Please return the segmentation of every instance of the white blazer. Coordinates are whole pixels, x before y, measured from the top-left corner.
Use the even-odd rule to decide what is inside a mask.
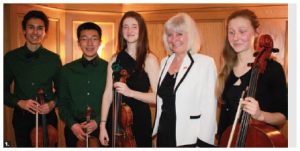
[[[198,138],[206,143],[213,144],[217,128],[216,116],[217,100],[215,96],[216,69],[214,61],[212,58],[201,54],[192,54],[188,53],[185,57],[183,62],[178,72],[175,84],[174,89],[176,93],[175,107],[176,111],[176,142],[177,146],[192,144],[195,144]],[[176,54],[173,54],[168,57],[164,58],[161,63],[161,69],[160,73],[159,86],[163,80]],[[162,112],[161,108],[163,103],[161,98],[157,94],[157,106],[156,117],[152,136],[156,135],[158,130],[160,117]]]

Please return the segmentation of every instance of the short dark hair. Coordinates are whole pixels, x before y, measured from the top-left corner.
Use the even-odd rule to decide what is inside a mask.
[[[98,32],[100,40],[101,40],[102,35],[102,31],[100,27],[101,26],[99,26],[96,24],[92,22],[87,22],[80,24],[78,28],[77,29],[77,37],[78,41],[80,37],[80,32],[83,30],[96,30]]]
[[[44,23],[45,27],[45,31],[48,32],[49,22],[48,18],[45,14],[44,12],[36,10],[31,10],[33,11],[29,11],[23,18],[22,25],[23,30],[26,30],[26,25],[29,19],[33,18],[37,18],[42,20]]]

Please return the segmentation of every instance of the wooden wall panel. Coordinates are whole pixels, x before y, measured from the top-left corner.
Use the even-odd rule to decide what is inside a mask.
[[[200,31],[201,39],[202,47],[201,45],[200,53],[207,55],[214,58],[217,69],[220,69],[221,65],[220,59],[224,41],[225,33],[224,27],[225,28],[224,22],[223,20],[213,21],[205,21],[207,20],[201,21],[202,20],[198,21],[197,22],[198,30]]]
[[[58,18],[49,18],[49,26],[48,33],[45,38],[43,44],[45,47],[55,53],[60,54],[60,19]]]
[[[150,48],[151,51],[158,57],[159,61],[166,56],[167,56],[167,53],[164,47],[162,35],[163,35],[163,31],[164,25],[163,23],[145,23],[147,24],[148,36]]]

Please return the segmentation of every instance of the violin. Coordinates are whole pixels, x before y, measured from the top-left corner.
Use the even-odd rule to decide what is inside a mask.
[[[240,102],[234,121],[233,126],[227,128],[222,135],[220,143],[220,147],[287,147],[287,140],[280,131],[276,128],[266,123],[252,119],[250,114],[246,112],[242,111]],[[258,42],[260,51],[255,53],[254,56],[256,56],[254,63],[249,64],[252,68],[251,76],[248,88],[243,93],[240,100],[241,100],[247,96],[255,98],[256,89],[257,85],[258,77],[262,75],[266,68],[267,61],[270,57],[272,52],[278,52],[279,50],[273,47],[273,41],[270,35],[261,35]],[[241,113],[242,114],[240,122],[238,122]]]
[[[122,95],[114,90],[113,110],[112,116],[113,114],[112,131],[112,146],[115,147],[136,147],[136,142],[133,134],[131,128],[132,123],[133,125],[133,114],[131,109],[126,103],[122,101]],[[126,80],[128,76],[127,70],[123,69],[120,72],[121,77],[120,78],[120,82],[126,83]]]
[[[93,136],[91,136],[87,134],[86,133],[86,137],[84,141],[78,140],[76,146],[79,147],[98,147],[100,146],[99,141],[98,139]],[[87,106],[86,117],[86,123],[89,123],[91,118],[89,117],[91,117],[92,109],[90,106]],[[86,129],[83,130],[86,132]]]
[[[47,123],[46,115],[41,113],[42,123],[43,124],[39,125],[39,114],[40,113],[36,112],[36,127],[32,130],[30,135],[31,139],[31,142],[32,146],[37,147],[57,147],[58,137],[57,129],[51,125]],[[43,89],[39,88],[37,93],[38,95],[37,100],[41,105],[45,103],[45,95]]]

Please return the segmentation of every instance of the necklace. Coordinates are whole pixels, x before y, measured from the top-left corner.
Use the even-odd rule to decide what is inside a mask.
[[[177,73],[178,73],[177,71],[175,74],[174,72],[173,78],[175,79],[177,77]]]
[[[237,80],[233,85],[236,86],[240,86],[242,82],[239,76]]]

